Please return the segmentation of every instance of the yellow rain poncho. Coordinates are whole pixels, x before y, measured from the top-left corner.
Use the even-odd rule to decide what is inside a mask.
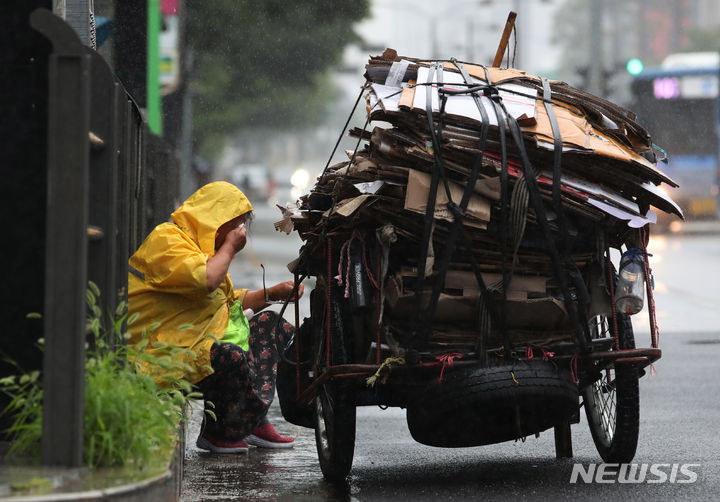
[[[130,343],[140,342],[144,330],[149,331],[146,352],[151,353],[156,350],[152,344],[162,342],[192,350],[194,354],[182,354],[179,359],[191,368],[185,375],[174,375],[195,383],[212,373],[210,366],[210,348],[216,339],[222,338],[227,326],[231,305],[237,300],[242,301],[247,290],[234,290],[229,274],[215,291],[207,292],[206,261],[215,254],[215,234],[221,225],[253,209],[245,195],[233,185],[225,182],[214,182],[202,187],[187,199],[171,216],[172,222],[163,223],[154,229],[129,261],[130,266],[128,296],[130,315],[138,314],[137,319],[129,325]],[[153,323],[158,323],[158,328],[147,330]]]

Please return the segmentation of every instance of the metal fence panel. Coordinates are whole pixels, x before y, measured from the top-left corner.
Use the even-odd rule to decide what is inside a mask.
[[[31,25],[51,40],[53,47],[49,60],[48,174],[46,264],[44,319],[46,342],[43,367],[43,432],[41,449],[43,465],[78,466],[82,464],[86,308],[85,295],[88,277],[100,287],[104,317],[115,311],[118,289],[127,289],[127,260],[154,226],[167,219],[178,194],[178,163],[174,153],[164,141],[150,133],[137,106],[101,57],[81,44],[71,27],[47,10],[39,9],[32,14]],[[106,331],[111,328],[106,318]]]
[[[101,320],[106,333],[112,333],[112,313],[116,310],[119,286],[117,268],[118,261],[117,257],[118,251],[115,235],[119,218],[119,171],[117,151],[120,136],[118,107],[120,96],[120,88],[105,60],[92,49],[87,50],[91,60],[92,85],[91,90],[90,136],[91,150],[90,154],[89,219],[88,279],[94,282],[100,290],[100,303],[104,314]]]
[[[49,60],[48,157],[48,186],[46,232],[45,333],[45,349],[43,369],[43,416],[53,418],[43,420],[41,452],[43,465],[82,466],[83,423],[84,413],[85,296],[87,272],[88,169],[89,165],[88,137],[90,100],[90,58],[70,27],[46,10],[36,10],[31,17],[32,26],[52,40],[54,51]]]

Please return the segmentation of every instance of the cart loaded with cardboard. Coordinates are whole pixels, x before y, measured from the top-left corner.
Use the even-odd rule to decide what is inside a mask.
[[[681,211],[660,186],[677,186],[655,166],[661,153],[631,112],[559,81],[547,80],[513,68],[489,67],[457,61],[427,61],[400,56],[390,49],[368,61],[360,101],[367,110],[366,126],[348,131],[357,143],[345,162],[327,167],[312,190],[275,226],[298,232],[304,242],[299,258],[290,265],[297,282],[313,278],[309,314],[281,358],[277,390],[286,420],[315,429],[320,465],[326,478],[341,479],[349,473],[353,460],[357,406],[374,405],[405,408],[409,430],[414,440],[430,446],[467,447],[519,440],[554,428],[557,456],[571,456],[570,425],[579,422],[582,407],[599,453],[605,462],[629,462],[635,454],[639,424],[639,380],[660,356],[647,247],[650,227],[659,210],[682,217]],[[630,315],[641,313],[648,316],[650,339],[641,345],[634,339]]]

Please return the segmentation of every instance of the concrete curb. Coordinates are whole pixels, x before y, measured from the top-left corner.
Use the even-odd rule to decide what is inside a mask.
[[[174,502],[180,500],[183,479],[186,426],[181,426],[177,443],[168,469],[163,473],[141,481],[105,488],[81,491],[62,491],[62,486],[58,487],[58,491],[41,495],[1,496],[0,502],[50,502],[71,501],[75,502],[108,501],[147,502]],[[73,470],[68,469],[68,474]]]

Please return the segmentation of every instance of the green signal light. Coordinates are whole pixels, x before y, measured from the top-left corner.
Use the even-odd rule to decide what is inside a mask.
[[[642,72],[644,67],[642,61],[637,58],[632,58],[627,62],[626,67],[627,71],[632,75],[637,75]]]

